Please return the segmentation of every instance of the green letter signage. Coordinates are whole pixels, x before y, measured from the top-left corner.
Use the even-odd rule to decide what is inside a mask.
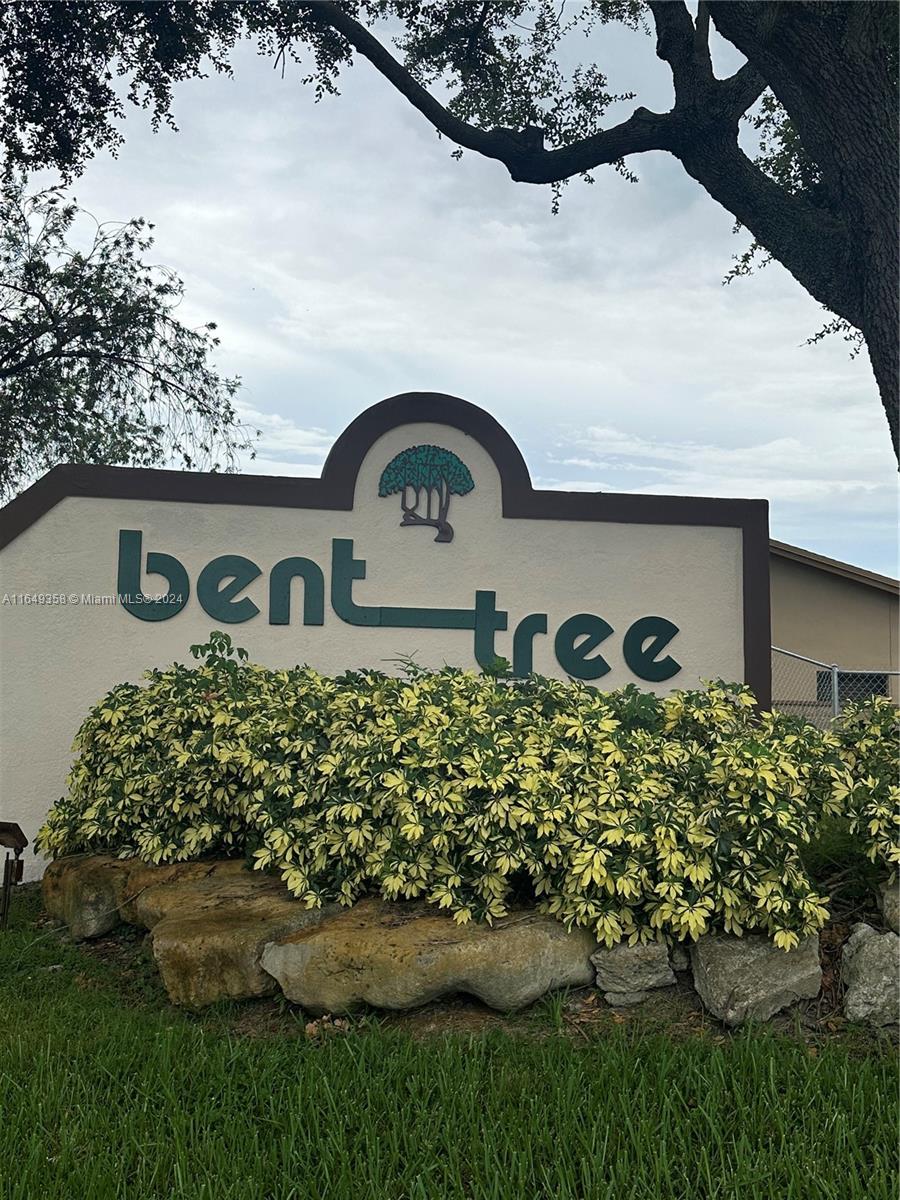
[[[564,671],[578,679],[587,680],[599,679],[610,671],[610,666],[601,655],[589,656],[613,631],[612,626],[595,614],[581,613],[569,618],[560,625],[555,638],[554,647],[557,660]],[[575,644],[578,637],[584,640]]]
[[[496,610],[496,591],[477,590],[475,596],[474,654],[481,668],[488,668],[493,664],[497,656],[495,651],[494,634],[507,628],[508,612]]]
[[[525,677],[533,672],[533,638],[539,634],[546,634],[548,629],[547,614],[543,613],[534,613],[523,618],[516,627],[513,638],[513,651],[512,672],[515,677]]]
[[[681,670],[681,665],[670,655],[658,660],[657,657],[679,631],[679,627],[664,618],[656,616],[648,616],[639,619],[632,624],[625,636],[623,643],[623,653],[627,665],[639,678],[652,682],[666,681]],[[648,639],[650,644],[644,647]]]
[[[141,579],[142,555],[142,533],[135,530],[119,530],[119,553],[117,586],[120,602],[127,611],[139,619],[146,621],[156,621],[165,620],[177,614],[187,603],[190,587],[187,572],[179,560],[167,554],[148,552],[146,567],[148,574],[156,574],[166,578],[167,590],[163,597],[151,598],[143,594]]]
[[[324,621],[324,578],[321,568],[312,560],[302,557],[291,557],[282,560],[275,565],[270,573],[269,588],[269,624],[289,625],[290,620],[291,582],[297,575],[301,576],[304,582],[303,609],[303,624],[308,625],[322,625]]]
[[[261,574],[259,566],[251,560],[239,555],[222,555],[210,561],[202,570],[197,580],[197,595],[201,605],[210,617],[224,623],[241,623],[250,619],[258,614],[259,609],[255,603],[247,597],[240,600],[234,599],[244,588]],[[226,578],[232,581],[220,586]]]
[[[357,605],[352,598],[353,581],[365,579],[366,573],[366,561],[353,558],[353,540],[335,538],[332,543],[331,605],[339,618],[349,624],[363,626],[379,624],[380,610],[374,607]]]
[[[404,629],[471,630],[474,634],[474,657],[482,668],[490,668],[496,659],[495,634],[508,628],[508,611],[498,608],[495,590],[476,588],[472,608],[456,608],[357,604],[353,598],[353,583],[366,578],[367,560],[355,557],[353,539],[333,538],[330,593],[332,611],[340,620],[352,626]],[[146,571],[165,577],[170,592],[159,598],[141,593],[142,533],[134,530],[119,531],[118,589],[125,609],[146,622],[168,619],[184,608],[191,588],[185,567],[173,556],[152,552],[147,554]],[[255,601],[239,594],[262,573],[253,559],[227,553],[213,559],[199,572],[196,595],[204,611],[217,622],[229,624],[246,622],[260,613]],[[593,613],[578,613],[563,621],[555,632],[554,654],[564,673],[583,681],[601,680],[613,668],[598,649],[615,630],[607,621]],[[292,581],[299,576],[303,581],[303,625],[324,625],[325,581],[321,567],[309,557],[292,556],[279,560],[269,572],[269,624],[290,625]],[[649,682],[664,682],[683,668],[671,655],[660,656],[680,629],[662,616],[645,616],[633,622],[622,641],[622,656],[632,674]],[[531,613],[520,620],[513,634],[512,671],[519,678],[532,673],[534,637],[548,634],[547,613]]]

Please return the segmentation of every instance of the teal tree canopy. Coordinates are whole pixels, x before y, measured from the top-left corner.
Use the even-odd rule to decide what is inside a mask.
[[[453,537],[453,530],[446,519],[451,495],[465,495],[475,487],[470,471],[457,455],[439,446],[428,444],[410,447],[396,455],[385,467],[379,481],[379,496],[384,497],[400,492],[403,515],[401,525],[429,525],[439,530],[434,541],[449,542]],[[419,507],[424,499],[424,513]],[[437,511],[432,515],[432,501]]]
[[[473,490],[474,484],[470,471],[454,453],[435,445],[418,445],[406,449],[394,457],[385,468],[379,481],[379,495],[383,497],[402,491],[406,486],[421,488],[438,488],[444,483],[451,493],[463,495]]]

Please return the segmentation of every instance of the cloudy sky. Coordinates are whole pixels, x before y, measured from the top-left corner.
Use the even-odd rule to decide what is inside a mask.
[[[185,320],[219,322],[221,369],[242,376],[245,417],[263,431],[251,472],[317,475],[331,443],[350,418],[379,399],[407,390],[446,391],[492,411],[518,441],[538,487],[769,498],[773,537],[876,570],[897,574],[896,475],[885,423],[866,355],[852,361],[841,339],[804,347],[826,316],[780,265],[722,287],[731,258],[747,243],[732,233],[733,220],[663,153],[630,160],[641,181],[632,185],[606,168],[593,186],[571,183],[554,217],[549,190],[512,183],[501,166],[469,154],[457,163],[426,123],[363,62],[344,75],[341,96],[318,103],[289,68],[284,76],[248,48],[235,57],[235,76],[180,85],[174,99],[179,132],[152,133],[142,113],[129,116],[120,157],[97,156],[73,190],[100,220],[143,215],[156,224],[156,258],[186,280]],[[609,28],[598,36],[613,90],[637,90],[640,102],[663,110],[671,104],[669,73],[645,35]],[[740,61],[723,48],[719,65],[730,70]]]

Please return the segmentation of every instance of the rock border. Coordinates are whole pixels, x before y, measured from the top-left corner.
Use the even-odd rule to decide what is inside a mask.
[[[102,937],[122,921],[148,930],[155,960],[170,1000],[177,1005],[197,1009],[223,999],[243,999],[281,993],[313,1014],[351,1012],[363,1006],[405,1011],[456,993],[470,994],[499,1011],[517,1011],[557,988],[596,986],[614,1008],[640,1004],[656,991],[676,985],[676,972],[689,972],[704,1009],[730,1027],[767,1019],[798,1001],[816,998],[823,983],[817,935],[785,953],[760,935],[708,934],[695,943],[668,947],[662,941],[602,948],[588,929],[567,930],[552,917],[524,908],[493,924],[459,925],[433,906],[414,901],[388,902],[370,896],[348,909],[333,905],[315,911],[302,906],[277,878],[247,870],[241,860],[219,860],[159,866],[103,855],[79,855],[57,860],[47,868],[41,889],[48,914],[66,924],[74,940]],[[845,1011],[848,1018],[878,1025],[896,1023],[900,937],[858,923],[844,948]]]

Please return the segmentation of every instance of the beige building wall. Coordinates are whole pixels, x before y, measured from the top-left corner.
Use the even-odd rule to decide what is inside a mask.
[[[830,664],[835,662],[843,671],[882,672],[900,669],[900,597],[895,583],[888,579],[848,567],[845,574],[835,569],[846,566],[809,556],[807,561],[789,557],[773,547],[770,563],[772,638],[774,646]],[[773,702],[815,697],[817,667],[796,661],[788,662],[775,655],[773,666]],[[892,697],[899,701],[897,676],[888,680]]]

